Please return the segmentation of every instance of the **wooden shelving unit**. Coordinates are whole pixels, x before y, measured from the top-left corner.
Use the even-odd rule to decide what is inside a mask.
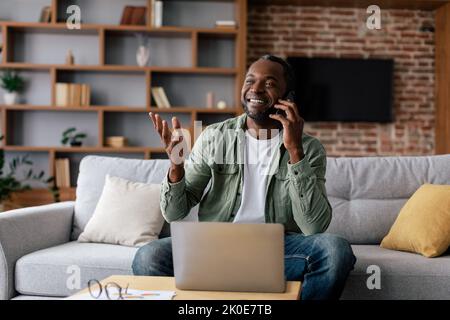
[[[3,148],[7,153],[48,153],[48,175],[55,175],[55,160],[59,155],[109,154],[137,156],[143,159],[162,158],[165,150],[160,146],[133,145],[120,148],[105,147],[106,132],[111,131],[121,131],[111,127],[110,121],[122,116],[134,122],[141,112],[146,121],[150,121],[144,113],[157,112],[167,116],[178,115],[190,118],[188,125],[184,124],[194,140],[193,129],[194,121],[206,117],[216,117],[233,116],[241,113],[240,100],[240,89],[246,69],[246,39],[247,5],[246,0],[194,0],[188,1],[200,5],[209,4],[209,8],[217,3],[225,3],[233,6],[233,15],[238,28],[217,28],[210,26],[165,25],[159,28],[152,27],[149,20],[151,0],[141,0],[147,8],[147,24],[142,26],[107,23],[82,23],[80,30],[69,30],[63,21],[64,17],[53,14],[51,22],[47,23],[24,21],[0,21],[0,37],[3,48],[0,63],[0,70],[11,69],[26,73],[42,75],[49,83],[47,96],[44,103],[30,99],[19,104],[9,106],[0,104],[2,133],[5,137]],[[19,139],[15,137],[15,124],[25,113],[45,113],[62,112],[69,118],[79,113],[95,119],[97,126],[94,130],[97,142],[92,145],[80,147],[65,147],[41,143],[37,146],[18,143]],[[142,94],[142,103],[98,103],[94,101],[90,107],[60,107],[55,105],[56,82],[68,82],[80,75],[90,75],[101,76],[107,79],[111,75],[119,77],[131,76],[144,86],[146,92]],[[155,106],[151,96],[151,86],[170,84],[171,77],[178,81],[187,77],[188,81],[194,79],[215,79],[219,82],[233,83],[232,87],[227,89],[231,94],[227,109],[207,108],[196,103],[173,103],[173,107],[166,109],[160,109]],[[120,58],[109,56],[110,52],[109,42],[118,38],[124,41],[133,37],[136,32],[162,40],[180,39],[181,44],[188,43],[190,48],[185,52],[187,63],[174,60],[172,65],[165,61],[164,65],[152,64],[142,67],[128,63],[121,63]],[[96,63],[78,63],[76,54],[75,65],[67,65],[57,61],[33,62],[26,59],[28,53],[21,47],[24,37],[31,37],[36,34],[50,37],[56,35],[66,37],[96,37],[93,43],[99,44],[89,60]],[[199,53],[201,41],[206,41],[210,56],[214,56],[216,41],[221,41],[232,48],[231,55],[225,58],[233,62],[223,66],[210,65],[209,57],[203,62],[204,46]],[[36,189],[23,195],[15,195],[15,199],[26,198],[25,204],[47,203],[50,198],[45,190]],[[67,2],[63,0],[48,0],[54,14],[62,11]],[[64,191],[64,200],[74,198],[76,185]],[[28,10],[24,7],[10,10]],[[194,91],[185,94],[196,94]],[[123,7],[128,3],[124,0]]]
[[[435,132],[436,146],[436,154],[446,154],[450,153],[450,3],[447,3],[436,10],[436,30],[435,37],[436,41],[435,58],[436,99],[436,128]]]

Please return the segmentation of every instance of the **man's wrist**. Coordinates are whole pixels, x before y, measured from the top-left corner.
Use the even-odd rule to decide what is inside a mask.
[[[182,180],[184,173],[184,168],[183,164],[178,165],[172,164],[169,170],[169,173],[168,178],[170,183],[176,183]]]
[[[302,160],[305,156],[304,152],[302,148],[296,148],[298,149],[288,150],[288,152],[290,156],[290,163],[293,164],[294,164]]]

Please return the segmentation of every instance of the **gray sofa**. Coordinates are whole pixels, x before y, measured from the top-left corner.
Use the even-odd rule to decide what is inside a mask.
[[[450,255],[429,259],[416,254],[387,250],[379,247],[380,241],[389,230],[403,204],[422,183],[450,184],[450,155],[443,156],[413,157],[333,158],[328,159],[326,183],[328,195],[333,208],[333,220],[327,232],[338,234],[349,240],[358,260],[349,278],[342,299],[450,299]],[[91,216],[101,193],[106,173],[132,180],[153,183],[161,182],[168,167],[168,160],[141,160],[88,156],[83,159],[80,166],[76,201],[14,210],[0,214],[0,299],[42,299],[68,296],[76,292],[92,278],[101,279],[114,274],[132,274],[131,263],[137,248],[95,243],[79,243],[75,241]],[[367,282],[372,273],[367,268],[373,265],[379,267],[381,278],[380,289],[368,289]],[[194,207],[187,220],[195,220],[196,209]],[[169,232],[166,224],[161,236],[167,236]]]

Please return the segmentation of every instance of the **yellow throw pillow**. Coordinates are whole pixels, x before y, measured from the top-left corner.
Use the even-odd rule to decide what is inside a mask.
[[[381,247],[389,249],[413,252],[419,253],[426,257],[435,257],[440,255],[446,251],[450,245],[450,185],[440,185],[424,184],[419,188],[407,202],[401,210],[395,222],[381,243]]]

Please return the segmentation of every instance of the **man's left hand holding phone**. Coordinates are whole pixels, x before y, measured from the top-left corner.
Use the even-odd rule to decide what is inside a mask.
[[[295,102],[295,95],[294,91],[289,91],[284,98],[279,100],[273,107],[278,110],[268,116],[282,123],[284,133],[283,134],[283,143],[290,156],[290,163],[293,164],[300,161],[305,157],[302,144],[302,139],[304,124],[304,119],[300,116],[298,108]]]

